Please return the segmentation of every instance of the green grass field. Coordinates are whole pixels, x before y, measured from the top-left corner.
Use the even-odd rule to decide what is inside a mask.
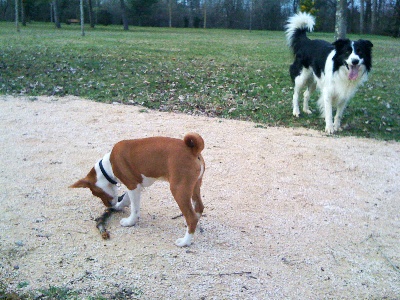
[[[315,113],[311,116],[293,117],[291,113],[292,84],[288,72],[292,58],[285,41],[284,32],[194,29],[147,28],[131,27],[130,31],[124,32],[121,27],[108,26],[91,29],[87,26],[85,37],[80,36],[80,26],[63,24],[62,30],[56,30],[52,24],[32,23],[17,33],[13,23],[1,22],[0,27],[0,94],[33,96],[38,95],[74,95],[103,102],[120,102],[130,104],[138,104],[154,109],[254,121],[256,126],[272,126],[303,127],[324,130],[324,122],[319,116],[316,105],[317,92],[313,96],[311,106]],[[364,38],[373,41],[373,70],[369,80],[354,97],[346,111],[342,123],[345,130],[339,134],[400,141],[400,85],[399,81],[400,67],[400,40],[379,36],[360,36],[350,35],[352,39]],[[333,41],[333,33],[312,33],[310,37]]]

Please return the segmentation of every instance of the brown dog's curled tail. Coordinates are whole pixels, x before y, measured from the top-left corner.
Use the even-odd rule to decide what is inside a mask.
[[[198,156],[204,148],[204,141],[202,137],[199,134],[195,133],[187,133],[184,137],[184,139],[183,139],[186,145],[190,148],[192,148],[192,152],[194,156]]]

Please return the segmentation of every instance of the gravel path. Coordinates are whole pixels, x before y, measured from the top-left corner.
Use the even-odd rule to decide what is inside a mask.
[[[305,129],[261,128],[252,123],[145,110],[139,107],[97,103],[76,98],[19,98],[0,96],[0,155],[2,159],[0,175],[0,280],[11,288],[23,292],[56,286],[79,290],[82,296],[124,297],[133,299],[400,299],[400,143],[345,137],[329,137],[320,132]],[[85,189],[67,189],[69,185],[85,175],[97,160],[121,139],[161,135],[180,138],[190,131],[195,131],[202,135],[206,145],[203,155],[207,165],[202,190],[205,213],[191,248],[177,248],[173,242],[185,232],[184,221],[166,183],[156,183],[143,193],[141,221],[132,228],[122,228],[118,221],[129,212],[118,213],[112,216],[107,226],[112,238],[107,241],[101,239],[93,220],[105,210],[101,202]]]

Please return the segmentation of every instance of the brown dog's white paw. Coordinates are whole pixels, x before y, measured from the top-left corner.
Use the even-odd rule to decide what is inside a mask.
[[[120,220],[120,225],[124,227],[128,227],[133,226],[135,225],[138,219],[137,217],[133,218],[129,217],[128,218],[124,218]]]
[[[185,236],[182,238],[177,239],[175,243],[178,247],[181,247],[190,246],[192,241],[193,235],[194,234],[188,234],[190,233],[186,232]]]

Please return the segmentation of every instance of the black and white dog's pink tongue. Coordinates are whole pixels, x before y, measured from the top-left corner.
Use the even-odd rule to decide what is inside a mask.
[[[353,80],[357,79],[359,71],[359,67],[361,66],[357,65],[351,65],[350,68],[349,77],[348,75],[349,79],[349,80]]]

